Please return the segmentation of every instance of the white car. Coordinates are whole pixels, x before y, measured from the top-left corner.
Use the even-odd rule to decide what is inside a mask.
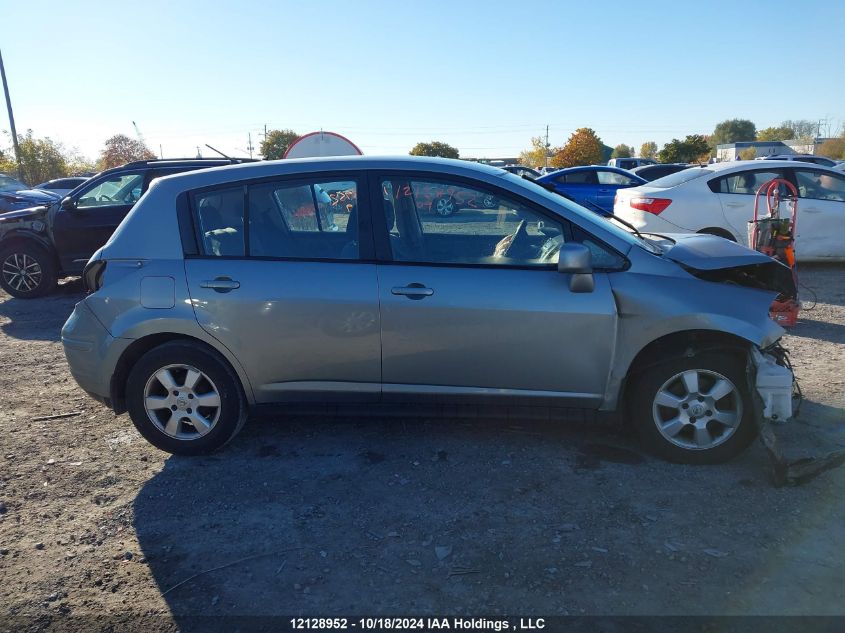
[[[790,161],[751,161],[718,163],[687,169],[640,186],[618,190],[614,205],[614,214],[643,232],[664,233],[692,232],[713,234],[747,245],[748,222],[753,218],[755,194],[763,184],[775,178],[785,178],[794,184],[799,191],[796,245],[796,260],[801,261],[845,261],[845,174],[827,167]],[[761,194],[758,213],[766,214],[766,201]]]

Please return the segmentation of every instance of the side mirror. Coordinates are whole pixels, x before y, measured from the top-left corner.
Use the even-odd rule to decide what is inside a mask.
[[[591,258],[591,252],[589,248],[579,243],[564,243],[559,250],[558,272],[572,275],[569,284],[570,290],[575,293],[588,293],[594,291],[594,281]]]
[[[66,197],[62,199],[60,205],[62,209],[67,210],[72,210],[76,209],[76,201],[67,195]]]

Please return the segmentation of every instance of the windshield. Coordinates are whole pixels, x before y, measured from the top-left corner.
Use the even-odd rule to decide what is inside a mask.
[[[705,175],[714,174],[713,170],[699,167],[692,167],[657,179],[648,183],[647,186],[657,188],[671,188]]]
[[[28,188],[25,184],[11,177],[1,174],[0,175],[0,191],[15,191],[24,190]]]

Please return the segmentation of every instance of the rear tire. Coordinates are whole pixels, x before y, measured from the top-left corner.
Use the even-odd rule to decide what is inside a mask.
[[[629,411],[631,420],[647,450],[671,462],[694,464],[713,464],[728,461],[744,450],[756,436],[757,428],[753,418],[754,408],[748,390],[744,364],[740,357],[706,352],[693,357],[672,359],[646,369],[631,386]]]
[[[17,298],[28,299],[44,296],[53,290],[57,282],[57,268],[54,258],[46,249],[31,241],[20,241],[0,248],[0,285],[10,295]]]
[[[237,376],[222,357],[213,351],[188,341],[173,341],[154,348],[140,358],[129,373],[126,388],[126,405],[133,423],[141,434],[152,444],[163,451],[183,455],[195,455],[213,452],[232,440],[242,428],[247,418],[246,400]]]

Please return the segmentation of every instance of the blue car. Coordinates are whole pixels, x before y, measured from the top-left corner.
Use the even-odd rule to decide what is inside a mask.
[[[615,195],[618,189],[637,186],[647,183],[644,179],[623,169],[605,166],[585,166],[562,169],[537,178],[536,182],[545,185],[550,186],[558,193],[593,211],[608,215],[612,214]]]

